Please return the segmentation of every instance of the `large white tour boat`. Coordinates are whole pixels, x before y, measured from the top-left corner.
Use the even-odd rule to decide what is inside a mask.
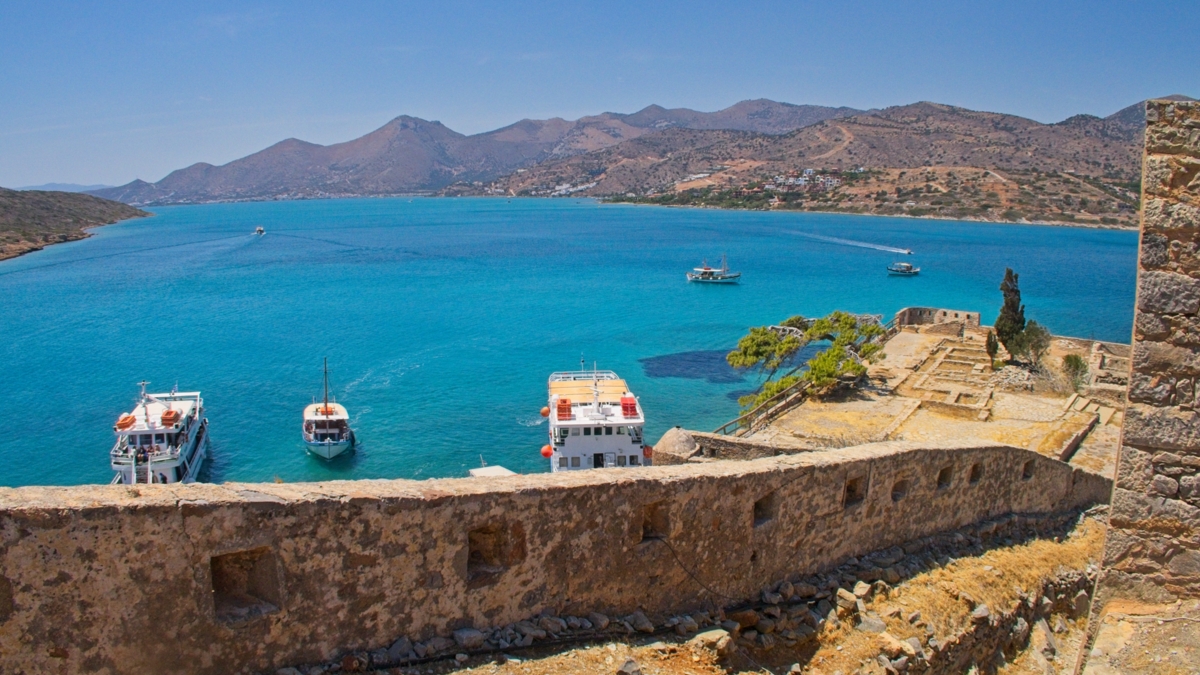
[[[643,442],[644,415],[638,400],[628,389],[626,383],[613,372],[592,369],[569,372],[554,372],[548,382],[549,404],[541,412],[549,421],[549,443],[542,448],[542,455],[550,460],[552,472],[611,467],[634,467],[651,465],[653,448]]]
[[[324,394],[322,402],[315,402],[305,407],[303,415],[302,435],[307,451],[326,459],[332,459],[355,445],[355,433],[349,426],[349,417],[345,407],[329,400],[327,359],[324,371]]]
[[[114,427],[117,439],[110,453],[111,467],[116,473],[111,483],[118,484],[195,482],[206,456],[208,444],[207,426],[200,392],[180,392],[173,390],[169,393],[148,394],[145,389],[148,382],[142,381],[139,400],[132,412],[120,415]]]

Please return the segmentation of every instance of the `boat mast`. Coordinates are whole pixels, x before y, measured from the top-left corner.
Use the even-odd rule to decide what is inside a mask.
[[[328,417],[329,415],[328,379],[327,356],[324,359],[324,403],[323,414]]]

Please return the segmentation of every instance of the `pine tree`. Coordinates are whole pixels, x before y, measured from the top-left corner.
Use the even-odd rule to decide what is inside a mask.
[[[1011,354],[1010,342],[1024,331],[1025,327],[1024,307],[1021,303],[1021,296],[1018,284],[1018,275],[1010,268],[1006,268],[1005,276],[1000,286],[1003,297],[1003,304],[994,327],[999,340]]]
[[[991,358],[994,362],[998,353],[999,344],[994,331],[989,331],[987,334],[985,346],[986,351],[990,358]]]

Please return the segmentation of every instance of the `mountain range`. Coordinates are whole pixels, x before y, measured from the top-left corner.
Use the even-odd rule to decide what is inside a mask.
[[[324,146],[292,138],[222,166],[200,163],[173,172],[155,184],[139,180],[89,193],[135,205],[428,193],[554,194],[554,186],[571,186],[571,193],[595,196],[659,191],[693,175],[718,173],[726,184],[745,182],[750,175],[810,168],[906,168],[955,166],[1024,171],[1067,171],[1118,182],[1138,179],[1144,103],[1137,103],[1104,118],[1081,114],[1047,125],[1022,117],[926,102],[874,110],[788,104],[758,98],[712,113],[653,105],[631,114],[607,113],[575,119],[524,120],[493,131],[467,136],[438,123],[404,115],[355,140]]]
[[[781,103],[767,100],[749,100],[711,114],[683,108],[668,109],[653,105],[631,114],[606,113],[570,121],[559,118],[521,121],[494,131],[466,136],[437,123],[408,116],[399,116],[373,132],[348,142],[324,146],[290,138],[258,152],[221,166],[200,163],[175,171],[156,183],[136,180],[126,185],[90,192],[96,195],[136,205],[344,196],[382,195],[429,192],[456,182],[487,181],[545,161],[595,151],[673,127],[702,130],[732,129],[768,135],[786,133],[821,121],[863,113],[855,109]]]
[[[1050,125],[1017,116],[971,110],[927,101],[822,121],[782,135],[770,136],[748,132],[671,129],[577,156],[553,159],[497,182],[492,190],[510,194],[562,193],[567,186],[590,186],[572,193],[593,196],[659,191],[690,176],[705,175],[705,184],[737,184],[755,176],[770,175],[803,169],[970,167],[1024,171],[1064,171],[1122,182],[1135,181],[1140,171],[1141,137],[1144,127],[1144,103],[1135,104],[1104,118],[1081,114]]]

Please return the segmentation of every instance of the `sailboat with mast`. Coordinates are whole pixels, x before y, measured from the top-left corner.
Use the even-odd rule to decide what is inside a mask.
[[[705,260],[700,267],[695,268],[692,272],[686,273],[687,281],[692,282],[726,284],[734,284],[739,283],[741,272],[730,272],[725,255],[723,254],[720,268],[714,268],[709,266]]]
[[[330,400],[327,357],[324,362],[324,390],[322,402],[315,401],[304,408],[302,434],[307,451],[325,459],[331,459],[354,447],[356,441],[354,432],[349,425],[349,417],[345,407]]]

